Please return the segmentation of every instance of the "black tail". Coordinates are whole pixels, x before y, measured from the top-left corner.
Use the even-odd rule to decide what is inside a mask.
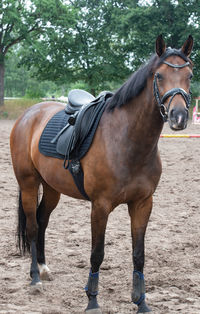
[[[30,252],[30,246],[27,238],[26,231],[26,217],[23,208],[21,194],[21,190],[19,193],[19,198],[18,215],[18,225],[17,230],[18,246],[21,254],[24,255],[27,251]]]

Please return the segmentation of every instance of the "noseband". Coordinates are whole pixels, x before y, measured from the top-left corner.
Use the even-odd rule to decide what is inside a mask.
[[[190,106],[191,100],[191,92],[187,93],[184,89],[180,88],[173,88],[165,93],[162,98],[160,95],[157,81],[158,75],[158,73],[155,73],[154,78],[153,84],[154,86],[154,95],[156,99],[158,106],[160,110],[160,113],[162,117],[164,122],[166,122],[168,119],[168,114],[171,102],[176,95],[179,94],[183,97],[186,104],[186,110],[188,111]],[[190,65],[190,63],[189,61],[181,65],[175,64],[170,63],[166,61],[163,61],[163,63],[173,68],[183,68]],[[166,106],[164,104],[165,102],[170,96],[171,98],[168,104],[167,109]]]

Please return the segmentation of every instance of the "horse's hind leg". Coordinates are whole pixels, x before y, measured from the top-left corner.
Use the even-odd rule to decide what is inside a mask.
[[[37,259],[39,267],[40,273],[40,278],[44,280],[50,280],[51,278],[49,269],[46,264],[45,257],[45,233],[49,220],[50,215],[53,210],[54,210],[58,203],[60,198],[60,193],[57,192],[44,182],[42,183],[43,187],[43,196],[37,211],[38,235],[37,248]]]
[[[36,216],[37,204],[38,190],[40,182],[36,177],[31,176],[24,177],[23,181],[20,185],[21,193],[20,191],[21,196],[20,200],[21,204],[22,212],[19,216],[19,228],[18,226],[19,234],[19,239],[20,235],[24,238],[24,242],[28,242],[30,245],[31,255],[32,259],[30,273],[32,280],[31,285],[41,284],[40,280],[39,271],[37,263],[37,250],[36,245],[38,232],[38,228]],[[21,222],[23,219],[27,222],[23,225]],[[24,218],[23,217],[24,214]]]

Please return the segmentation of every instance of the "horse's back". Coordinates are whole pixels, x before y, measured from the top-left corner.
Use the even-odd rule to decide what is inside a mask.
[[[33,125],[38,123],[42,126],[46,126],[45,125],[53,114],[63,109],[64,109],[64,105],[62,103],[56,102],[50,101],[52,102],[44,102],[38,103],[32,106],[25,110],[25,111],[17,120],[13,128],[13,132],[17,127],[21,128],[22,123],[26,129],[31,129],[35,126]]]

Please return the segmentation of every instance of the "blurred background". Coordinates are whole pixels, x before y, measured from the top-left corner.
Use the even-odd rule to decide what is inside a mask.
[[[60,99],[65,101],[69,90],[75,88],[85,89],[95,95],[104,90],[115,90],[142,64],[146,62],[155,50],[155,41],[158,35],[162,34],[168,46],[180,48],[190,33],[194,39],[194,47],[191,58],[194,63],[194,77],[192,83],[192,89],[193,97],[200,96],[200,33],[199,29],[200,17],[200,6],[198,0],[177,1],[171,0],[162,0],[142,1],[126,0],[120,1],[112,0],[1,0],[0,7],[0,116],[15,118],[15,110],[29,106],[41,99]]]

